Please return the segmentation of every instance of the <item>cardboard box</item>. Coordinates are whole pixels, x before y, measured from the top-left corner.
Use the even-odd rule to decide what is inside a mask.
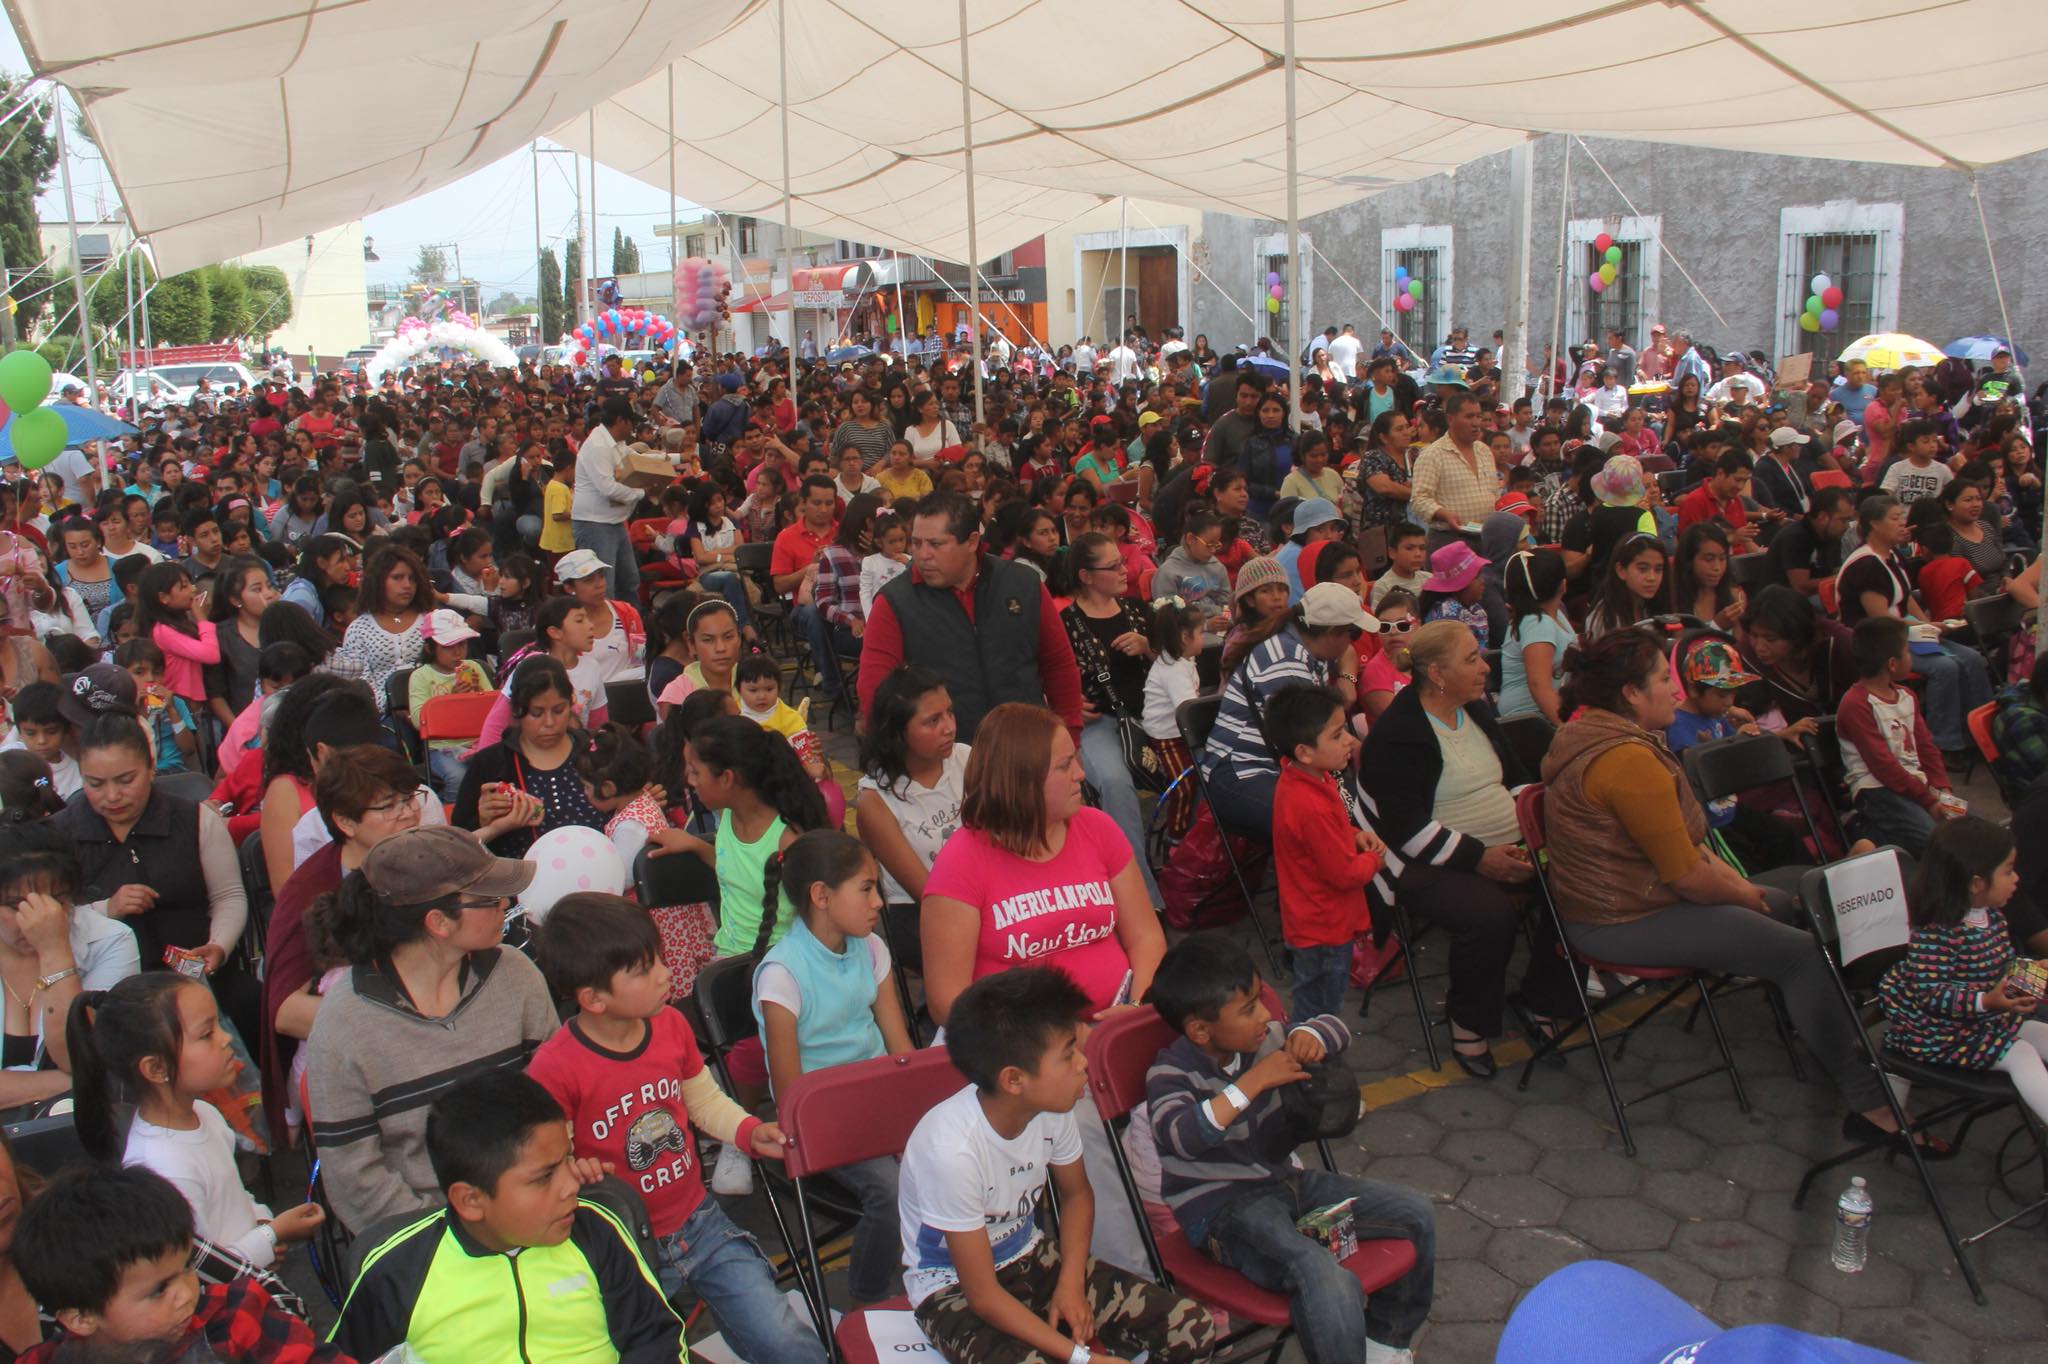
[[[617,476],[622,483],[644,491],[658,491],[674,483],[677,476],[675,464],[668,459],[654,454],[628,453],[619,467]]]
[[[1348,1199],[1340,1203],[1313,1210],[1297,1220],[1297,1230],[1310,1239],[1324,1245],[1340,1261],[1357,1254],[1358,1246],[1353,1213],[1354,1199]]]

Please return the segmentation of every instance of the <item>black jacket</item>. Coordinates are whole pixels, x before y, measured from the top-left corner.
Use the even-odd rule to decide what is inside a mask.
[[[1359,757],[1359,776],[1373,825],[1388,847],[1403,860],[1473,872],[1487,848],[1484,842],[1438,823],[1433,816],[1437,786],[1442,774],[1443,757],[1429,717],[1421,705],[1421,686],[1404,688],[1371,727]],[[1492,705],[1482,700],[1467,704],[1464,712],[1487,736],[1501,764],[1504,784],[1511,790],[1531,780],[1519,760],[1503,739]]]

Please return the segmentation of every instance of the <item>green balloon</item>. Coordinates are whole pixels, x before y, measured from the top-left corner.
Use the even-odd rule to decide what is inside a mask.
[[[1604,261],[1618,267],[1622,261],[1623,253],[1620,246],[1616,245],[1608,247],[1604,254]]]
[[[1824,309],[1824,304],[1819,294],[1813,294],[1806,299],[1803,311],[1813,315],[1817,318]],[[5,395],[1,392],[0,397]]]
[[[0,401],[4,401],[10,410],[19,413],[32,413],[49,393],[52,380],[51,366],[40,354],[32,350],[18,350],[0,358]]]
[[[68,438],[68,430],[62,418],[54,411],[39,407],[16,414],[11,424],[10,435],[16,456],[21,466],[28,470],[40,469],[52,462],[65,448]]]
[[[1422,281],[1410,279],[1408,286],[1408,291],[1411,296],[1418,299],[1422,298],[1424,293],[1424,287]]]

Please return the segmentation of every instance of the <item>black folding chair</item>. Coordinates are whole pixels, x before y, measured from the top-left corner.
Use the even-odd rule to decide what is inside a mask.
[[[837,715],[844,708],[849,718],[857,720],[859,715],[858,683],[859,665],[858,655],[847,656],[840,653],[832,630],[828,628],[824,633],[828,648],[827,658],[813,660],[821,672],[828,667],[835,673],[838,684],[837,692],[829,696],[826,722],[827,728],[836,728]]]
[[[644,679],[630,678],[606,683],[607,716],[609,721],[623,725],[637,733],[646,726],[654,724],[658,718]]]
[[[238,849],[238,865],[248,906],[248,914],[241,947],[253,968],[262,961],[267,947],[267,927],[275,904],[259,830],[246,836]]]
[[[1487,688],[1488,698],[1498,699],[1504,684],[1503,651],[1497,648],[1482,651],[1482,656],[1488,667],[1489,677]]]
[[[1993,674],[1997,676],[2000,670],[1996,664],[2011,639],[2024,625],[2025,609],[2008,592],[1969,600],[1964,604],[1964,617],[1970,626],[1978,648],[1994,661]]]
[[[387,725],[397,737],[403,754],[417,765],[425,760],[425,746],[410,712],[409,683],[415,668],[405,667],[395,671],[386,678],[384,703]]]
[[[1539,900],[1550,919],[1557,941],[1556,949],[1567,957],[1581,1019],[1558,1025],[1548,1037],[1532,1031],[1528,1041],[1532,1050],[1519,1078],[1517,1090],[1527,1090],[1537,1060],[1589,1047],[1593,1051],[1626,1154],[1635,1155],[1635,1145],[1625,1112],[1629,1106],[1726,1071],[1739,1106],[1745,1114],[1752,1109],[1713,1001],[1707,972],[1689,967],[1655,967],[1613,962],[1573,950],[1550,883],[1544,786],[1539,783],[1522,788],[1515,799],[1518,824],[1532,858]],[[1697,989],[1721,1058],[1721,1063],[1668,1082],[1624,1100],[1615,1081],[1604,1044],[1616,1040],[1615,1060],[1619,1060],[1630,1037],[1688,989]],[[1652,1006],[1617,1033],[1601,1034],[1597,1018],[1633,996],[1661,987],[1663,992]],[[1588,969],[1631,979],[1617,988],[1610,987],[1597,1004],[1585,993],[1585,976]],[[1574,1048],[1564,1045],[1583,1027],[1588,1041]]]
[[[215,782],[202,771],[187,770],[154,777],[153,786],[167,795],[180,797],[197,802],[202,802],[209,798],[214,788]]]
[[[1200,796],[1217,828],[1228,861],[1265,956],[1270,979],[1281,980],[1282,962],[1255,903],[1255,887],[1264,883],[1264,860],[1271,860],[1269,847],[1262,860],[1252,862],[1249,869],[1238,859],[1233,833],[1218,811],[1206,776],[1202,773],[1200,759],[1220,711],[1223,695],[1216,693],[1184,700],[1175,710],[1176,725],[1182,741],[1194,760],[1194,774]]]
[[[1541,764],[1555,735],[1555,727],[1542,714],[1513,716],[1499,721],[1502,738],[1532,778],[1540,774]]]
[[[1897,848],[1885,849],[1807,871],[1801,886],[1810,929],[1866,1061],[1878,1076],[1899,1133],[1923,1133],[1952,1118],[1961,1118],[1951,1145],[1960,1150],[1976,1121],[2007,1108],[2016,1109],[2022,1128],[2031,1136],[2042,1175],[2042,1196],[1968,1237],[1960,1237],[1917,1141],[1886,1135],[1810,1165],[1793,1196],[1793,1208],[1800,1209],[1819,1176],[1884,1148],[1888,1162],[1903,1149],[1909,1157],[1976,1303],[1988,1303],[1978,1276],[1966,1255],[1966,1247],[2048,1208],[2048,1146],[2041,1124],[2031,1116],[2009,1076],[1999,1071],[1952,1067],[1925,1062],[1873,1043],[1844,972],[1881,953],[1893,952],[1909,940],[1904,877]],[[1909,1118],[1887,1078],[1887,1072],[1910,1082],[1916,1091],[1933,1091],[1945,1097],[1942,1104]],[[1850,871],[1886,870],[1891,895],[1868,893],[1868,874],[1853,877],[1856,887],[1846,914],[1838,911],[1838,887],[1851,880]]]
[[[632,869],[636,899],[644,907],[698,904],[710,904],[716,912],[720,898],[720,890],[715,870],[701,858],[692,853],[676,853],[654,858],[651,847],[644,847],[636,854]]]
[[[537,636],[533,629],[505,631],[500,635],[497,653],[498,666],[501,671],[504,663],[520,650],[531,644]]]
[[[759,589],[760,602],[751,606],[750,613],[764,635],[779,633],[785,642],[793,646],[798,643],[788,605],[775,587],[770,569],[773,551],[772,544],[764,542],[746,542],[734,546],[734,568],[743,578],[754,582]]]

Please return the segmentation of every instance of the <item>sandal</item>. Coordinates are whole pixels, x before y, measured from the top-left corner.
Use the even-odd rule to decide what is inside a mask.
[[[1556,1068],[1564,1068],[1567,1061],[1559,1041],[1569,1036],[1573,1028],[1547,1016],[1535,1013],[1521,996],[1511,994],[1506,1001],[1516,1016],[1521,1030],[1533,1047],[1538,1042],[1549,1044],[1550,1048],[1545,1054],[1546,1062]]]
[[[1883,1146],[1898,1154],[1910,1154],[1909,1146],[1917,1145],[1922,1160],[1939,1161],[1953,1159],[1959,1153],[1938,1135],[1924,1131],[1914,1134],[1883,1128],[1862,1114],[1853,1112],[1845,1116],[1842,1125],[1842,1135],[1846,1140]],[[1918,1142],[1911,1141],[1912,1135],[1918,1135]]]
[[[1465,1073],[1473,1078],[1485,1080],[1493,1078],[1498,1073],[1498,1065],[1493,1056],[1491,1047],[1485,1038],[1477,1035],[1460,1036],[1461,1029],[1447,1019],[1446,1026],[1450,1037],[1452,1058]],[[1477,1052],[1467,1052],[1457,1049],[1461,1046],[1479,1045],[1482,1049]]]

